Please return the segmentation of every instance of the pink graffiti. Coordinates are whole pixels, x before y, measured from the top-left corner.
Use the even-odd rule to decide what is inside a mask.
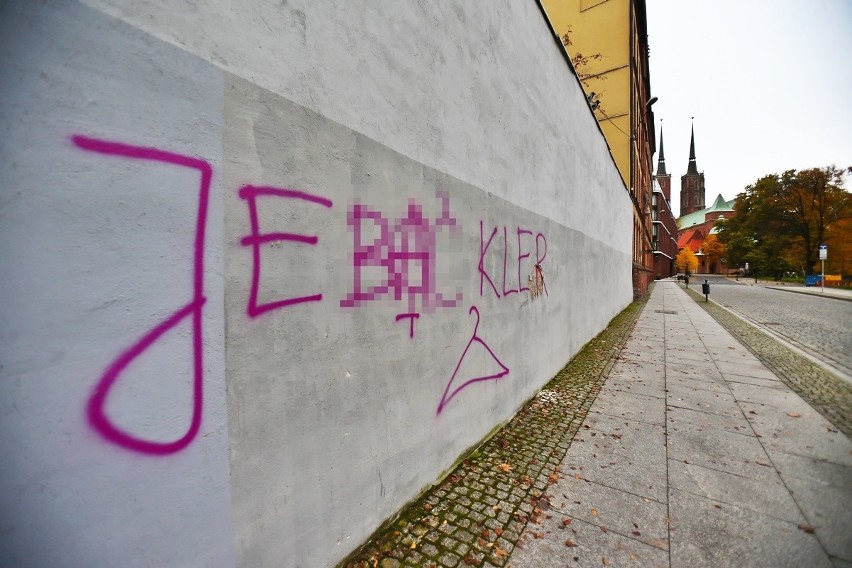
[[[480,220],[480,255],[478,268],[480,275],[480,295],[484,295],[484,280],[487,279],[496,296],[500,299],[500,295],[493,281],[484,266],[484,260],[487,252],[497,231],[496,226],[492,231],[487,243],[483,248],[484,237],[483,232],[483,222]]]
[[[530,257],[530,253],[528,252],[521,254],[522,245],[521,238],[523,234],[533,235],[532,231],[526,230],[519,227],[517,229],[518,247],[517,270],[519,290],[521,292],[530,290],[527,286],[523,286],[521,273],[522,269],[522,259]]]
[[[522,235],[533,235],[532,231],[518,227],[516,231],[518,244],[516,260],[517,260],[517,287],[513,287],[513,283],[509,282],[509,286],[507,290],[507,279],[509,267],[508,232],[507,227],[503,226],[503,257],[501,290],[498,289],[491,275],[485,265],[486,258],[499,228],[494,226],[486,242],[483,221],[480,221],[480,253],[478,267],[480,278],[480,296],[484,296],[485,284],[486,280],[497,298],[504,298],[512,294],[530,290],[524,284],[522,276],[522,265],[525,259],[530,257],[531,253],[523,251]],[[536,264],[540,266],[546,255],[546,239],[542,233],[537,233],[535,238],[536,250]],[[540,242],[544,244],[544,254],[540,256]]]
[[[290,298],[259,304],[258,297],[261,268],[261,245],[268,242],[283,241],[291,241],[315,246],[319,239],[315,236],[287,233],[260,233],[257,200],[257,196],[271,196],[292,199],[298,199],[321,205],[328,208],[332,208],[332,201],[306,192],[289,189],[261,186],[245,185],[239,191],[239,197],[247,201],[251,230],[251,234],[241,240],[242,246],[253,246],[253,264],[252,279],[247,308],[247,315],[251,318],[255,318],[267,312],[300,303],[321,301],[323,296],[319,293],[311,295]]]
[[[446,298],[436,288],[436,236],[443,226],[455,233],[458,229],[457,220],[449,215],[449,195],[440,191],[437,196],[441,202],[442,210],[433,222],[423,214],[421,206],[413,199],[409,200],[406,215],[392,223],[380,212],[358,202],[352,203],[347,215],[347,222],[354,239],[352,263],[354,268],[352,290],[340,303],[341,307],[349,308],[362,306],[367,302],[379,301],[386,298],[407,303],[407,313],[418,313],[418,299],[420,311],[431,313],[437,308],[455,307],[461,302],[462,294],[459,290],[453,298]],[[367,235],[371,226],[379,232],[377,237],[370,239]],[[368,274],[374,278],[373,282],[368,282]],[[379,277],[371,269],[378,269]]]
[[[203,292],[205,228],[212,171],[210,164],[200,159],[151,148],[130,145],[80,136],[72,136],[71,140],[80,149],[105,155],[166,163],[198,170],[201,174],[193,256],[193,285],[192,300],[146,333],[110,363],[94,388],[87,404],[87,416],[90,426],[107,441],[132,451],[153,455],[165,455],[177,452],[188,446],[197,435],[201,424],[203,400],[203,357],[202,312],[206,299]],[[153,441],[140,438],[118,428],[105,413],[105,405],[110,392],[128,365],[148,349],[164,334],[188,317],[192,318],[193,396],[192,417],[187,431],[178,439],[168,442]]]
[[[497,357],[490,348],[478,335],[478,329],[480,321],[480,314],[478,310],[475,306],[471,306],[468,314],[475,314],[476,320],[473,333],[464,350],[445,389],[440,402],[438,406],[436,414],[440,414],[446,405],[461,391],[474,383],[489,380],[497,380],[509,374],[509,370]],[[502,371],[491,375],[472,378],[463,382],[451,392],[450,390],[454,384],[459,370],[469,350],[475,342],[484,347],[493,360],[498,364]]]
[[[419,318],[420,314],[418,313],[404,313],[396,315],[395,321],[399,321],[403,319],[410,319],[410,338],[414,338],[414,321]]]

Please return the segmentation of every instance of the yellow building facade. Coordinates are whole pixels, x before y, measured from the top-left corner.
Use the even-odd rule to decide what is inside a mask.
[[[652,160],[656,147],[651,106],[656,99],[651,99],[648,60],[647,26],[644,0],[542,0],[542,4],[554,30],[562,40],[608,144],[617,167],[634,203],[634,232],[633,255],[634,289],[637,296],[643,295],[652,278],[654,249],[652,240],[650,215],[653,177]]]
[[[546,12],[555,30],[565,44],[587,96],[594,94],[591,101],[593,107],[598,102],[595,113],[626,186],[630,188],[630,36],[628,32],[630,21],[630,0],[543,0]]]

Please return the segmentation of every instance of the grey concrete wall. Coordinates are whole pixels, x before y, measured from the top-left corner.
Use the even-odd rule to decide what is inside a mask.
[[[370,3],[228,2],[212,0],[203,4],[158,2],[12,3],[3,5],[0,81],[0,123],[10,135],[0,140],[0,245],[5,269],[0,276],[0,360],[0,449],[13,458],[0,464],[0,563],[91,565],[329,566],[338,561],[534,393],[630,300],[630,202],[578,84],[567,68],[535,3],[394,3],[393,9]]]

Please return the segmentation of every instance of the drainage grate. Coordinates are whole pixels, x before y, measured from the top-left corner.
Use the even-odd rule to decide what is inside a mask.
[[[678,312],[673,310],[654,310],[655,313],[659,313],[673,315],[677,315]]]

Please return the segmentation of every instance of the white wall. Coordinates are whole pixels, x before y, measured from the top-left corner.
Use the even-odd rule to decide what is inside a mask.
[[[394,3],[392,10],[372,3],[247,2],[165,3],[92,1],[85,4],[56,1],[39,7],[22,2],[4,5],[0,14],[0,84],[0,124],[9,135],[0,138],[0,430],[0,485],[0,564],[67,565],[330,566],[337,562],[500,422],[506,420],[630,300],[631,206],[599,130],[535,3]],[[534,299],[523,290],[539,254],[548,293]]]

